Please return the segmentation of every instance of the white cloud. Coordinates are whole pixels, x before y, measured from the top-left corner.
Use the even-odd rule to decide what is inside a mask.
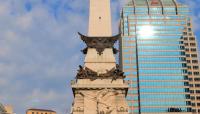
[[[10,4],[6,3],[8,2],[2,1],[1,0],[0,9],[0,16],[5,16],[3,15],[8,14],[10,9],[9,10]]]
[[[30,14],[25,14],[27,15],[24,15],[18,18],[16,21],[17,26],[21,28],[20,29],[24,30],[28,30],[32,25],[32,18]]]

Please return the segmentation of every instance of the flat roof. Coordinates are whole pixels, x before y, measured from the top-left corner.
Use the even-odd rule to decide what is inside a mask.
[[[55,112],[55,111],[47,109],[41,109],[35,108],[31,108],[26,111],[44,111],[51,112]]]

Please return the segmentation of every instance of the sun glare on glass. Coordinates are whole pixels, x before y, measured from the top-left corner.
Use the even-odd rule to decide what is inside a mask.
[[[139,31],[139,35],[142,36],[153,36],[155,32],[153,27],[151,26],[142,26]]]

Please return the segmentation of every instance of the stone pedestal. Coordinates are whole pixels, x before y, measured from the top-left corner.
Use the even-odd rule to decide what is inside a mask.
[[[101,55],[97,54],[99,52],[95,51],[97,50],[93,48],[89,48],[88,51],[88,52],[85,59],[85,65],[86,67],[91,69],[98,73],[98,74],[105,73],[110,70],[116,66],[116,63],[115,58],[113,54],[113,50],[108,48],[109,49],[105,49],[103,53]]]
[[[71,85],[75,96],[73,108],[73,114],[128,114],[128,107],[125,98],[128,87],[128,85],[124,83],[123,79],[111,80],[113,79],[99,79],[92,81],[89,79],[83,79],[75,81]]]

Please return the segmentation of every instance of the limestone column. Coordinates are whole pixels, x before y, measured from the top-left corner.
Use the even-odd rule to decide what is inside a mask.
[[[90,9],[89,20],[89,25],[88,36],[94,36],[92,37],[96,36],[100,37],[101,36],[112,36],[111,19],[111,13],[110,4],[110,0],[90,0],[90,7],[89,11]]]
[[[90,5],[89,23],[88,36],[91,37],[108,37],[112,36],[111,19],[111,15],[110,0],[90,0]],[[115,67],[115,57],[114,57],[112,48],[108,49],[106,48],[104,52],[100,55],[95,49],[88,48],[87,54],[85,60],[85,67],[92,69],[94,71],[98,72],[99,74],[104,73],[109,70]]]

